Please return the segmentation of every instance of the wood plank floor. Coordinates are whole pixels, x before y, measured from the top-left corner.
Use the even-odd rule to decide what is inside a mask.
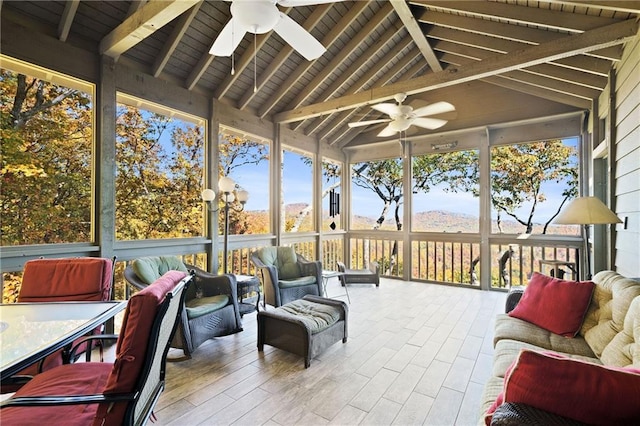
[[[495,315],[504,309],[505,294],[428,284],[383,279],[379,288],[369,285],[353,285],[348,288],[351,297],[348,342],[335,344],[311,362],[311,367],[305,370],[303,358],[269,346],[260,354],[256,346],[256,313],[244,315],[244,332],[208,341],[196,350],[191,360],[168,363],[166,388],[156,407],[157,425],[357,425],[414,425],[475,425],[478,419],[479,401],[485,381],[490,373],[492,356],[492,334]],[[328,285],[329,297],[344,293],[335,278]]]

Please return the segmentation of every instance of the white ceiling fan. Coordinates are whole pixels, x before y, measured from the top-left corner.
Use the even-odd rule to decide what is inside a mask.
[[[314,60],[321,56],[326,50],[323,45],[319,42],[299,24],[278,9],[277,5],[285,7],[306,6],[337,2],[343,0],[233,0],[230,8],[232,17],[217,37],[209,52],[216,56],[231,56],[234,51],[247,32],[255,34],[262,34],[273,30],[297,51],[308,60]]]
[[[395,133],[405,131],[412,125],[431,130],[441,127],[446,124],[448,120],[433,118],[426,118],[428,116],[455,111],[455,107],[450,103],[442,101],[418,108],[414,110],[413,107],[401,104],[406,98],[406,93],[397,93],[394,98],[398,104],[388,103],[381,103],[370,106],[374,109],[385,114],[389,115],[390,118],[347,123],[352,128],[381,123],[390,123],[376,136],[383,137],[393,136]]]

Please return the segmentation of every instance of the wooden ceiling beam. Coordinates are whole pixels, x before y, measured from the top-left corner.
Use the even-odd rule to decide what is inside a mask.
[[[258,78],[256,85],[258,92],[280,68],[285,62],[294,49],[290,45],[286,44],[280,51],[274,59],[270,61],[269,65],[261,74]],[[302,25],[304,29],[310,32],[322,19],[332,7],[331,3],[323,4],[317,6],[309,17],[305,21]],[[247,91],[236,105],[238,109],[244,110],[251,101],[257,92]]]
[[[402,54],[401,59],[389,71],[397,68],[396,74],[401,69],[407,66],[410,62],[414,60],[417,54],[413,55],[414,52],[403,54],[402,53],[412,41],[411,36],[407,35],[401,42],[397,44],[391,49],[381,58],[377,59],[377,63],[382,64],[390,64],[398,56]],[[345,94],[351,94],[356,93],[364,89],[369,83],[380,71],[379,66],[371,66],[367,72],[361,76],[355,84],[351,85]],[[305,135],[310,135],[314,133],[323,126],[331,119],[332,115],[326,115],[314,119],[304,130]]]
[[[631,13],[640,14],[640,2],[637,0],[626,0],[621,1],[611,0],[581,0],[577,1],[561,0],[546,0],[552,3],[576,6],[591,7],[614,11],[617,11]]]
[[[492,84],[509,89],[541,98],[587,110],[591,108],[591,101],[538,87],[529,85],[521,82],[516,81],[500,76],[494,76],[479,80]]]
[[[330,61],[294,99],[288,106],[289,109],[294,109],[301,105],[325,80],[330,75],[349,57],[354,50],[358,48],[363,41],[368,37],[393,10],[392,6],[388,2],[384,4],[372,19],[368,20],[364,27],[360,29],[355,37],[351,38],[347,44],[341,48],[339,53],[334,56]],[[259,109],[258,116],[263,119],[273,108],[276,104],[290,89],[300,77],[303,73],[297,72],[294,80],[292,75],[279,89],[275,94],[271,96],[263,106]],[[297,71],[302,70],[306,71],[312,67],[313,63],[308,61],[307,66],[299,66]],[[337,24],[335,28],[345,28]],[[323,45],[328,45],[323,42]]]
[[[433,72],[442,71],[442,67],[419,24],[405,0],[390,0],[390,2],[399,17]]]
[[[376,57],[379,51],[403,29],[402,23],[398,21],[384,32],[374,44],[370,46],[363,52],[359,56],[357,60],[353,62],[342,72],[340,76],[327,87],[323,89],[320,97],[314,97],[315,102],[329,99],[354,75],[366,64],[371,61],[379,63]],[[304,121],[301,121],[298,125],[293,127],[293,130],[296,131],[303,125]],[[287,109],[292,109],[296,107],[293,102],[291,107],[287,107]],[[397,51],[395,45],[392,49]],[[327,68],[332,67],[329,64]]]
[[[419,4],[423,6],[436,8],[453,12],[458,12],[468,15],[474,15],[481,18],[506,21],[514,24],[533,25],[544,27],[550,29],[565,31],[573,33],[579,33],[615,23],[621,20],[591,15],[581,15],[562,11],[495,2],[475,1],[411,0],[411,4]]]
[[[488,39],[485,37],[496,38],[535,45],[548,42],[566,37],[566,34],[554,31],[550,31],[493,21],[434,11],[427,11],[426,9],[416,15],[418,20],[423,23],[437,26],[472,34],[477,34],[481,36],[484,41]],[[612,60],[620,60],[622,52],[619,46],[615,46],[606,49],[598,50],[588,53],[591,55]]]
[[[397,92],[404,92],[410,95],[492,76],[556,60],[625,42],[635,37],[638,30],[638,21],[634,19],[624,21],[551,42],[512,52],[507,55],[499,54],[489,59],[463,67],[449,69],[436,73],[378,88],[365,92],[333,99],[322,103],[309,105],[290,111],[284,111],[274,116],[274,121],[280,123],[288,123],[360,106],[373,104],[392,98]]]
[[[65,42],[69,34],[70,29],[78,7],[80,0],[69,0],[65,2],[65,7],[60,20],[57,31],[58,37],[60,41]]]
[[[605,87],[608,81],[606,77],[558,66],[552,63],[536,65],[525,69],[523,71],[578,85],[594,89],[601,90]],[[457,66],[463,65],[470,62],[452,59],[452,57],[466,58],[478,61],[485,59],[493,54],[484,50],[469,46],[459,45],[446,41],[439,41],[433,45],[436,51],[442,52],[442,61]]]
[[[155,78],[159,76],[177,47],[180,41],[198,12],[203,1],[201,0],[199,2],[186,12],[183,13],[180,17],[167,40],[164,44],[153,65],[152,69],[152,73]]]
[[[112,57],[116,57],[122,54],[146,38],[200,1],[201,0],[174,0],[172,1],[152,1],[147,3],[126,19],[119,25],[102,39],[99,44],[99,54]]]
[[[197,83],[210,65],[213,60],[214,60],[215,56],[210,54],[208,51],[202,55],[198,62],[193,68],[189,74],[185,82],[185,87],[189,90],[194,89]]]

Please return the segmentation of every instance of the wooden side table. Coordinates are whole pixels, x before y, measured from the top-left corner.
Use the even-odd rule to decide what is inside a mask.
[[[257,276],[241,275],[235,275],[237,283],[237,291],[240,314],[242,316],[247,313],[255,311],[259,311],[260,295],[261,297],[260,288],[260,282]],[[244,295],[248,294],[253,291],[257,292],[257,300],[255,306],[251,303],[244,302]]]
[[[571,270],[573,280],[577,280],[577,270],[575,262],[562,261],[553,259],[540,259],[539,262],[540,272],[544,274],[544,265],[551,266],[551,276],[557,278],[561,278],[565,271],[560,267],[565,266]]]

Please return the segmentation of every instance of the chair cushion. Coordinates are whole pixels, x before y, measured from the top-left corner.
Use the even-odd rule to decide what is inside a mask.
[[[196,298],[190,300],[185,303],[185,310],[189,319],[197,318],[223,308],[229,304],[229,295],[217,295],[208,297]]]
[[[297,256],[293,247],[277,247],[278,267],[278,275],[279,279],[287,280],[300,277],[301,275],[300,267],[297,260]]]
[[[633,299],[624,320],[623,329],[615,335],[615,336],[602,352],[601,359],[604,364],[613,366],[624,367],[632,366],[636,368],[640,368],[640,296]]]
[[[132,262],[132,268],[136,275],[143,281],[149,285],[162,276],[167,272],[173,270],[177,271],[188,272],[187,268],[179,257],[175,256],[160,256],[158,257],[146,257],[137,259]]]
[[[22,282],[17,302],[77,301],[94,301],[109,300],[110,296],[112,277],[112,263],[111,259],[84,257],[80,258],[42,259],[31,260],[25,263]]]
[[[340,318],[341,313],[339,309],[333,306],[313,302],[302,300],[295,300],[277,308],[280,313],[290,316],[293,316],[304,323],[306,328],[310,330],[312,334],[317,333],[326,329],[337,322]]]
[[[314,284],[316,283],[316,276],[305,276],[303,277],[285,280],[279,280],[278,284],[280,288],[288,288],[297,287]]]
[[[534,272],[519,303],[508,315],[529,322],[554,333],[567,337],[574,337],[580,330],[585,315],[590,304],[595,285],[592,281],[580,282],[562,280]]]
[[[63,365],[51,370],[46,371],[36,376],[15,393],[14,397],[37,395],[39,396],[58,395],[101,394],[113,366],[111,363],[90,362]],[[15,407],[2,409],[2,425],[40,425],[44,424],[61,425],[92,425],[99,404],[88,404],[86,405],[63,405],[39,407]],[[87,376],[93,379],[87,381]]]

